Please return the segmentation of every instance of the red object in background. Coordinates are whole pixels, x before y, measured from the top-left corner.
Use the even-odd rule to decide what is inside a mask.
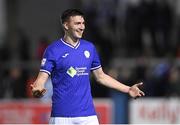
[[[49,41],[47,37],[41,37],[38,43],[37,50],[37,57],[40,61],[42,59],[43,55],[43,54],[45,50],[48,46]]]
[[[105,99],[94,99],[95,107],[97,114],[98,119],[101,125],[102,124],[112,124],[113,120],[113,104],[111,100]]]
[[[47,124],[49,121],[51,109],[51,103],[49,102],[43,102],[38,99],[30,99],[32,100],[10,101],[0,101],[0,124]],[[102,99],[104,100],[99,99],[95,99],[95,106],[98,117],[100,124],[108,124],[112,123],[113,111],[112,113],[113,106],[111,100]]]
[[[34,83],[35,79],[36,78],[31,78],[27,80],[26,89],[27,98],[28,97],[33,98],[32,94],[31,87],[30,85]]]
[[[5,102],[5,101],[0,103],[0,124],[18,124],[16,123],[23,124],[43,124],[47,124],[50,116],[51,107],[50,109],[50,103],[43,103],[39,101],[11,101]]]

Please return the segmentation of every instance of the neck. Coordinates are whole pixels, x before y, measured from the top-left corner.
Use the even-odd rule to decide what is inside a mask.
[[[76,46],[78,44],[79,40],[80,39],[73,38],[67,35],[64,35],[64,38],[63,38],[65,42],[66,42],[74,46]]]

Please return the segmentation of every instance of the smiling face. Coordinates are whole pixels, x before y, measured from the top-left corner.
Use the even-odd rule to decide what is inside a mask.
[[[70,36],[72,39],[78,39],[82,38],[83,33],[85,28],[85,22],[83,17],[82,16],[78,16],[79,15],[75,16],[71,16],[65,23],[64,21],[64,27],[66,35]]]

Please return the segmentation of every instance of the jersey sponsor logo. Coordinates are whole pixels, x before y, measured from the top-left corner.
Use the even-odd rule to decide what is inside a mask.
[[[73,78],[75,75],[77,76],[81,76],[88,75],[90,74],[87,72],[86,73],[87,67],[77,67],[73,68],[72,65],[67,71],[66,73]]]
[[[84,52],[85,57],[88,58],[90,57],[90,52],[86,50]]]
[[[67,74],[73,78],[77,73],[76,68],[75,70],[72,66],[67,70]]]
[[[46,62],[46,58],[43,58],[41,61],[41,66],[44,66]]]
[[[87,68],[88,67],[77,67],[75,68],[77,72],[77,74],[75,75],[80,76],[88,75],[90,74],[86,72]]]
[[[68,53],[66,53],[61,57],[65,58],[70,54]]]

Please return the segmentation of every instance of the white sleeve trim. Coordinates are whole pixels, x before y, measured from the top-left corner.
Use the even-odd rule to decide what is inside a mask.
[[[91,68],[91,70],[93,70],[97,69],[101,67],[101,65],[99,65],[99,66]]]
[[[49,75],[50,75],[52,74],[48,71],[43,69],[40,69],[40,72],[44,72],[48,74]]]

